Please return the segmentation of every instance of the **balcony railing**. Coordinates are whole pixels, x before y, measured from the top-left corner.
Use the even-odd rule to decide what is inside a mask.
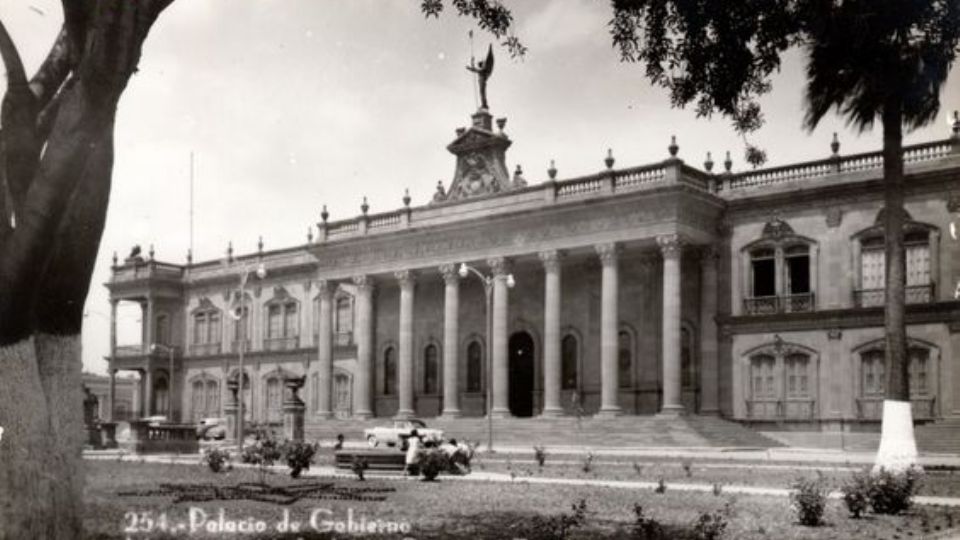
[[[190,353],[194,356],[206,356],[220,354],[222,349],[222,345],[219,341],[215,343],[195,343],[190,346]]]
[[[744,298],[744,312],[748,315],[762,315],[784,313],[809,312],[814,310],[814,293],[803,293],[780,296],[772,296],[748,298]]]
[[[334,342],[335,346],[342,347],[347,347],[353,345],[353,336],[352,332],[342,332],[334,334]]]
[[[290,337],[268,338],[264,339],[264,349],[268,351],[275,351],[292,350],[298,348],[299,344],[299,336],[292,336]]]
[[[235,340],[231,342],[230,351],[233,353],[238,353],[240,349],[240,340]],[[249,340],[244,340],[244,352],[249,352],[251,349]]]
[[[115,353],[116,357],[128,357],[139,356],[145,354],[143,345],[123,345],[121,346],[117,346]]]
[[[816,418],[816,400],[812,398],[800,398],[778,399],[768,398],[766,399],[747,399],[745,403],[748,419],[761,420],[807,420]]]
[[[885,304],[885,289],[862,289],[854,291],[854,303],[856,307],[870,307],[881,306]],[[908,304],[914,304],[929,303],[934,301],[934,284],[923,285],[907,286],[905,290],[905,302]]]

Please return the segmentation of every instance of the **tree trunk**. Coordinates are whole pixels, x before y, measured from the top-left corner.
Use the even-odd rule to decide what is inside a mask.
[[[907,358],[905,315],[905,264],[903,236],[904,215],[904,184],[902,142],[902,107],[900,101],[887,103],[882,113],[884,136],[884,211],[885,263],[885,336],[887,385],[883,411],[881,440],[874,469],[884,468],[899,471],[915,466],[917,462],[917,451],[914,436],[909,390],[909,366]]]

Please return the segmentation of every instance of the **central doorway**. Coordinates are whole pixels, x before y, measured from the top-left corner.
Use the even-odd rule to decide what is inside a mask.
[[[512,415],[518,417],[533,417],[534,363],[534,341],[528,332],[519,332],[512,335],[509,340],[509,408]]]

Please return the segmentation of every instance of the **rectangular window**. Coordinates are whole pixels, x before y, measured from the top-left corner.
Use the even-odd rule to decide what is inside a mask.
[[[775,383],[775,359],[771,356],[764,355],[753,358],[751,367],[753,383],[753,399],[766,399],[775,398],[777,395]]]
[[[885,394],[885,360],[883,351],[871,351],[863,354],[862,359],[862,367],[863,377],[862,390],[864,397],[883,397]]]
[[[756,254],[751,258],[752,270],[752,281],[753,297],[776,296],[775,271],[776,266],[772,251],[765,250]]]
[[[269,339],[281,337],[281,306],[277,305],[271,305],[268,309],[268,331],[267,333]]]
[[[284,311],[285,320],[284,321],[284,337],[294,337],[298,334],[297,305],[293,303],[286,305]]]
[[[801,255],[788,255],[786,259],[787,273],[787,285],[786,289],[788,294],[806,294],[811,292],[810,281],[810,259],[808,254]]]
[[[928,360],[929,354],[928,350],[920,348],[913,348],[909,350],[910,372],[910,392],[911,396],[925,396],[928,392],[928,368],[929,362]]]
[[[883,249],[865,249],[861,254],[861,273],[862,281],[861,288],[865,290],[878,289],[885,289],[885,255]]]
[[[907,245],[905,248],[906,272],[907,270],[906,283],[907,286],[921,286],[930,284],[930,255],[929,244],[920,244],[918,245]]]
[[[194,318],[194,323],[193,344],[203,344],[207,342],[207,323],[206,314],[197,314]]]
[[[787,398],[804,398],[809,397],[809,361],[807,356],[800,354],[794,354],[785,358],[785,368],[787,375]]]
[[[216,311],[208,314],[208,326],[207,343],[220,343],[221,339],[220,312]]]

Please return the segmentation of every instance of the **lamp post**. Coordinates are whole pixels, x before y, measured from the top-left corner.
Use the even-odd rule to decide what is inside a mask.
[[[249,313],[245,313],[245,294],[247,281],[253,272],[260,279],[266,278],[266,267],[261,263],[255,267],[249,266],[242,269],[240,276],[240,283],[238,291],[239,304],[231,309],[230,314],[239,326],[238,339],[238,405],[236,425],[236,432],[238,452],[242,453],[243,449],[244,417],[243,389],[244,383],[244,358],[246,339],[246,327],[248,319],[244,320],[245,317],[249,317]]]
[[[154,343],[151,346],[151,351],[156,352],[167,352],[169,359],[168,388],[167,408],[168,416],[168,422],[173,423],[173,405],[174,373],[174,366],[175,348],[164,344]]]
[[[487,364],[487,401],[488,437],[488,451],[493,454],[493,419],[492,415],[493,401],[493,372],[491,351],[492,347],[492,307],[494,276],[487,276],[475,268],[462,262],[457,273],[463,280],[472,272],[482,283],[484,287],[486,316],[485,320],[486,326],[486,345],[485,349]],[[511,288],[515,285],[513,274],[508,274],[506,280],[506,287]]]

